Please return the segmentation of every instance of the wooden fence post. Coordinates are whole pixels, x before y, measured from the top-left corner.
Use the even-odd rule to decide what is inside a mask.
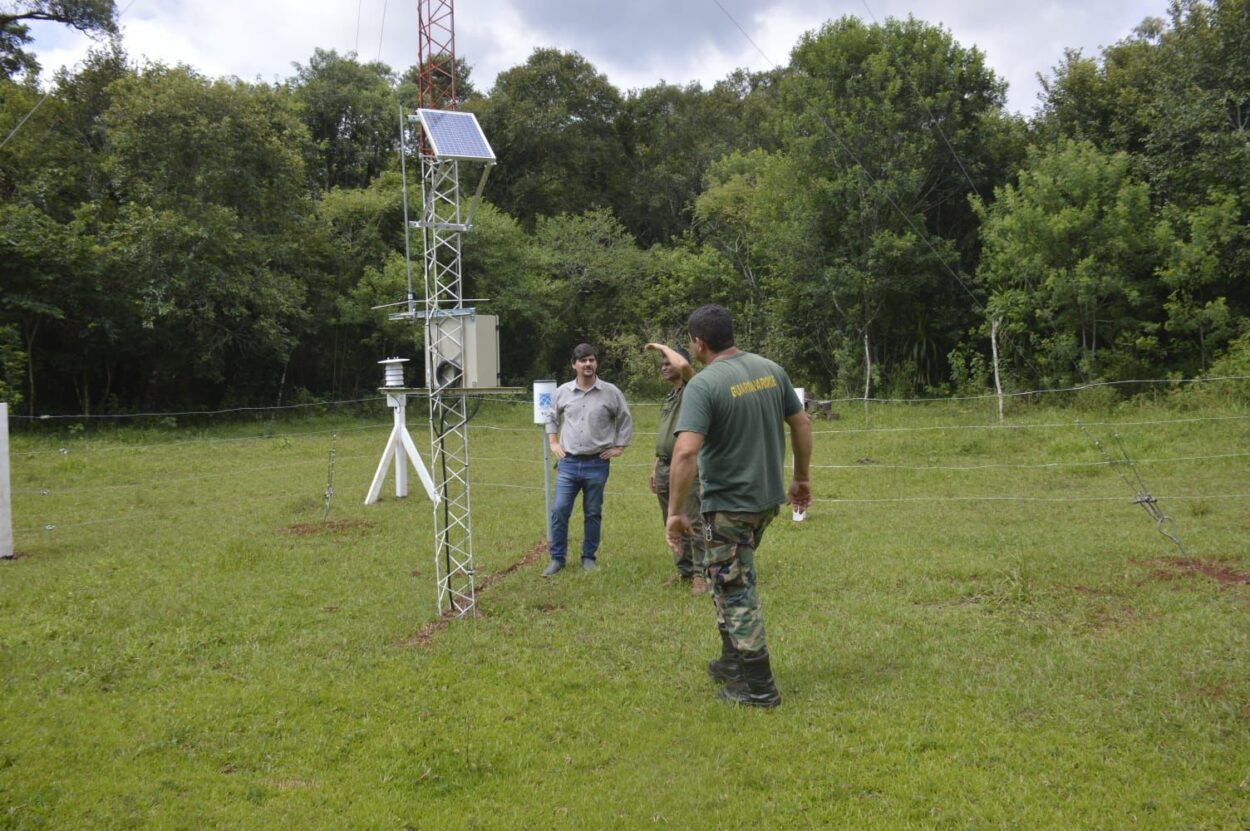
[[[8,407],[7,403],[0,402],[0,559],[9,559],[14,557],[14,544],[12,527],[11,496],[9,462]]]
[[[991,339],[994,379],[997,394],[998,412],[998,419],[1000,423],[1004,423],[1004,400],[1000,377],[999,364],[999,358],[997,344],[997,336],[1000,320],[996,318],[992,321],[991,328]]]

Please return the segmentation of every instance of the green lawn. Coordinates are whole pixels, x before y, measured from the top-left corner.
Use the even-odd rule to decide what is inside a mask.
[[[672,570],[647,477],[657,406],[637,406],[638,441],[612,468],[599,571],[539,579],[540,558],[479,592],[480,615],[417,637],[436,615],[430,508],[413,476],[411,498],[361,505],[389,428],[389,411],[281,423],[13,436],[14,525],[19,559],[0,564],[0,828],[806,828],[1233,829],[1250,827],[1250,427],[1244,406],[1135,404],[1080,410],[1016,404],[998,429],[991,401],[877,406],[866,423],[857,403],[816,426],[814,504],[804,524],[783,517],[769,530],[757,561],[782,708],[767,713],[722,705],[702,666],[719,648],[709,601],[660,584]],[[542,439],[526,403],[487,403],[471,425],[475,565],[481,580],[520,561],[543,537]],[[1116,451],[1115,432],[1197,563],[1190,569],[1074,420]],[[326,526],[321,525],[331,444],[336,492]],[[411,425],[418,447],[429,446],[417,407]]]

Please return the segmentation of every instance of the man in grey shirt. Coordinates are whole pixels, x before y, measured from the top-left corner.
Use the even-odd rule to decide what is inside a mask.
[[[568,525],[577,492],[582,491],[584,526],[581,560],[584,571],[594,571],[601,533],[603,495],[610,470],[610,459],[620,455],[632,439],[632,419],[625,397],[615,385],[598,378],[595,348],[583,342],[574,349],[571,362],[576,378],[557,389],[553,408],[545,428],[551,449],[558,459],[556,493],[551,519],[550,562],[542,574],[548,578],[564,568],[567,550]]]

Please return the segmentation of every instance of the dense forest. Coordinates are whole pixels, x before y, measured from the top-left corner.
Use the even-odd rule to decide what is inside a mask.
[[[783,67],[764,73],[737,72],[710,87],[666,85],[621,92],[579,54],[541,47],[480,91],[465,60],[458,62],[460,107],[476,114],[499,159],[464,247],[465,294],[501,320],[504,383],[565,375],[568,350],[583,339],[600,345],[604,377],[636,391],[654,391],[655,365],[641,347],[651,339],[679,340],[688,311],[703,302],[723,302],[736,314],[741,344],[783,362],[798,383],[821,395],[939,395],[987,389],[993,333],[1009,390],[1129,378],[1193,377],[1250,361],[1250,0],[1177,0],[1096,57],[1073,51],[1045,74],[1042,100],[1029,119],[1005,111],[1005,87],[976,47],[925,21],[836,19],[802,37]],[[113,0],[29,0],[23,4],[102,38],[89,60],[42,89],[23,16],[0,13],[0,392],[17,413],[106,413],[345,399],[374,390],[380,357],[420,354],[421,332],[374,309],[405,297],[406,273],[398,111],[416,102],[415,72],[319,49],[279,84],[204,77],[190,66],[135,65],[118,45]]]

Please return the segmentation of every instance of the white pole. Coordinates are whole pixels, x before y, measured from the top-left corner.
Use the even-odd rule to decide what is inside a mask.
[[[549,379],[533,381],[534,424],[543,426],[543,454],[544,488],[546,515],[546,537],[549,543],[551,539],[551,504],[552,500],[550,448],[545,426],[554,408],[554,398],[558,386],[556,381]]]
[[[549,544],[551,540],[551,473],[550,448],[549,441],[544,431],[542,438],[543,442],[543,455],[544,485],[546,516],[546,536]]]
[[[866,326],[863,332],[863,339],[865,362],[864,361],[865,375],[865,383],[863,400],[864,416],[864,422],[867,423],[869,416],[869,399],[871,379],[871,367],[872,365],[869,346],[869,338]]]
[[[797,387],[795,389],[796,396],[801,407],[805,412],[806,408],[806,397],[805,388]],[[799,522],[805,521],[806,515],[804,510],[794,508],[792,514],[792,521]],[[792,445],[790,444],[791,460],[792,465],[793,452]]]
[[[991,323],[991,337],[992,355],[994,379],[997,397],[998,411],[998,419],[1000,423],[1004,423],[1004,409],[1003,394],[1000,377],[999,366],[999,358],[997,344],[997,335],[1000,323],[1000,320],[996,318]]]
[[[405,449],[402,438],[406,433],[406,395],[387,396],[392,401],[394,421],[393,434],[402,440],[394,442],[395,494],[398,499],[408,496],[408,464],[405,455]]]
[[[0,401],[0,558],[9,559],[14,557],[14,545],[12,527],[10,475],[9,470],[8,404]]]

